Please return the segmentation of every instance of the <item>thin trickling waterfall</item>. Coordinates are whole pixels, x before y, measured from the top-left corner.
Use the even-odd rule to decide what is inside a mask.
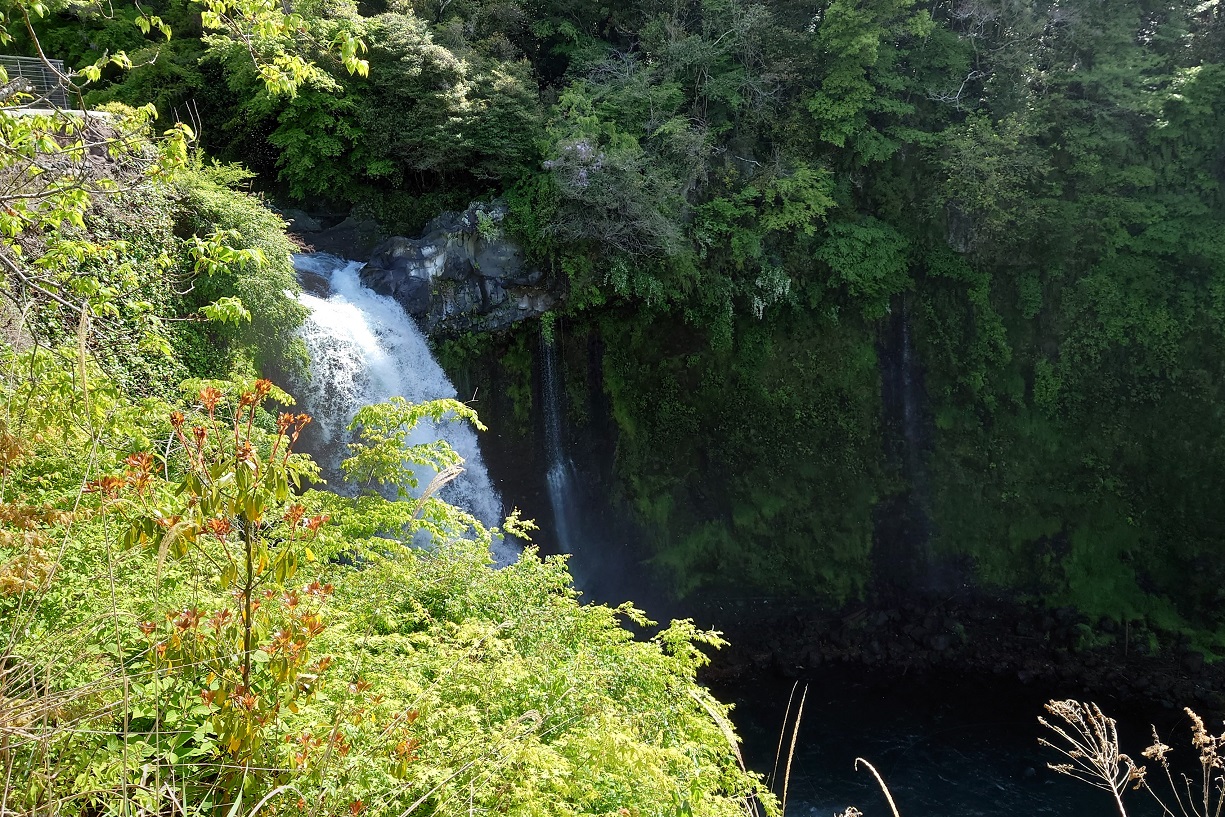
[[[909,303],[899,297],[882,329],[880,347],[882,414],[887,462],[906,483],[906,489],[885,499],[878,510],[876,558],[879,578],[895,588],[935,587],[943,580],[936,574],[929,550],[931,534],[930,505],[926,457],[928,442],[924,412],[925,400],[921,362],[915,350]]]
[[[564,409],[561,373],[558,366],[555,342],[542,331],[541,336],[541,388],[548,473],[547,478],[550,502],[553,510],[557,542],[563,552],[572,553],[577,531],[579,500],[575,467],[564,446],[563,419]]]
[[[922,432],[920,414],[921,386],[914,358],[909,309],[903,305],[900,321],[902,432],[906,448],[907,468],[915,491],[921,493],[924,487],[923,482]]]
[[[457,396],[455,389],[432,355],[422,331],[394,300],[376,293],[361,284],[358,273],[363,264],[325,255],[295,255],[295,265],[300,273],[328,285],[327,297],[303,292],[299,299],[311,312],[300,332],[310,354],[311,380],[294,390],[305,411],[313,416],[311,448],[333,488],[340,485],[340,460],[346,455],[349,433],[345,429],[360,407],[400,395],[412,403]],[[475,430],[465,422],[419,425],[409,441],[415,444],[445,439],[464,460],[464,473],[442,490],[441,497],[471,513],[488,526],[501,523],[501,502],[483,463]],[[518,552],[510,545],[500,545],[494,556],[499,565],[514,561]],[[421,488],[428,484],[434,473],[427,468],[417,475]]]

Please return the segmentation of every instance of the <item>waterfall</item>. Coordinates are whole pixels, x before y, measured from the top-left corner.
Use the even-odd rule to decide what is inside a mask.
[[[882,416],[886,461],[905,482],[905,489],[883,500],[877,509],[875,558],[878,578],[892,588],[931,589],[944,582],[932,559],[929,546],[931,537],[930,501],[926,458],[929,445],[922,366],[914,347],[910,308],[905,298],[897,298],[888,318],[882,325],[878,350],[881,370]]]
[[[578,526],[576,515],[579,505],[575,467],[564,446],[563,420],[564,408],[561,375],[558,365],[555,342],[542,331],[541,336],[541,389],[547,462],[548,466],[547,479],[549,497],[553,512],[555,532],[559,548],[566,553],[573,553],[574,535]]]
[[[900,320],[901,370],[902,433],[906,450],[907,469],[914,493],[923,495],[925,486],[922,448],[923,444],[920,411],[922,396],[920,379],[914,359],[909,310],[904,303]]]
[[[350,435],[345,429],[361,407],[400,396],[412,403],[457,396],[455,389],[431,353],[426,338],[414,322],[393,299],[377,294],[362,284],[358,274],[363,264],[320,254],[296,255],[293,262],[301,275],[316,282],[324,294],[301,293],[298,300],[311,311],[300,332],[310,355],[312,378],[294,390],[304,410],[315,418],[308,443],[329,482],[340,484],[340,462],[346,454]],[[501,524],[502,504],[482,460],[475,430],[466,422],[446,422],[436,425],[423,421],[408,439],[413,445],[443,439],[464,459],[464,474],[444,487],[439,496],[471,513],[487,526]],[[495,544],[494,560],[502,566],[517,559],[517,550],[508,543]],[[423,488],[435,474],[424,467],[415,475]]]

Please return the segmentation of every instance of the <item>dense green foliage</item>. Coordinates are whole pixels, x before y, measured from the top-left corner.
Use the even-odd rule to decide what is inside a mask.
[[[694,680],[719,636],[679,620],[639,640],[622,623],[655,627],[628,602],[616,609],[579,604],[563,559],[540,560],[531,548],[513,566],[491,570],[490,546],[504,535],[433,495],[463,461],[445,442],[409,444],[418,422],[478,421],[454,399],[412,406],[400,398],[358,411],[347,471],[359,486],[356,498],[319,491],[319,468],[293,448],[311,417],[286,410],[294,401],[257,370],[289,371],[304,364],[295,332],[303,317],[283,222],[255,198],[232,189],[249,176],[239,168],[204,163],[189,153],[190,128],[153,138],[149,114],[112,104],[104,116],[23,110],[23,89],[0,99],[0,262],[5,324],[0,346],[0,716],[3,811],[49,815],[162,814],[180,815],[490,813],[546,815],[776,814],[773,797],[741,761],[727,709]],[[286,94],[321,74],[285,42],[304,22],[270,6],[213,2],[202,13],[226,34],[210,42],[225,55],[240,49],[263,87]],[[511,513],[504,530],[526,540],[533,526]],[[330,38],[351,67],[355,39]],[[409,464],[438,472],[423,490]],[[14,16],[30,20],[42,7],[18,5]],[[399,502],[372,490],[391,484]]]
[[[175,340],[174,349],[181,358],[200,361],[190,372],[197,376],[217,376],[237,369],[266,372],[270,367],[285,373],[294,372],[305,363],[305,352],[295,334],[305,317],[305,310],[292,296],[299,290],[290,256],[294,248],[284,234],[282,220],[249,195],[237,195],[223,184],[226,169],[214,167],[196,171],[179,190],[180,227],[197,236],[223,232],[225,245],[239,252],[256,253],[263,263],[252,265],[222,262],[197,277],[187,299],[187,306],[208,303],[224,297],[238,297],[251,318],[234,326],[213,323],[189,325]],[[206,358],[217,355],[209,350],[225,350],[224,358],[205,363]]]
[[[976,582],[1103,616],[1213,633],[1220,622],[1224,474],[1220,345],[1225,324],[1221,138],[1225,105],[1225,37],[1219,4],[1130,0],[1071,4],[889,0],[823,3],[635,0],[607,7],[556,0],[401,0],[308,8],[315,43],[347,33],[367,40],[370,76],[352,76],[329,60],[295,97],[269,96],[244,53],[187,42],[100,95],[199,112],[212,151],[250,164],[272,189],[319,204],[355,206],[407,230],[444,208],[496,193],[510,203],[509,229],[568,297],[568,326],[602,334],[606,385],[620,437],[617,465],[625,498],[649,527],[657,556],[684,589],[731,584],[843,600],[867,593],[882,557],[880,537],[902,537],[932,570],[907,581],[920,586],[956,563]],[[44,24],[69,57],[92,60],[122,22],[90,17],[93,45],[73,39],[85,13],[76,8]],[[885,383],[901,363],[900,322],[913,348],[906,376],[919,383],[920,405],[903,406]],[[881,521],[905,497],[927,522],[891,532]],[[192,16],[170,2],[152,10],[192,31]]]
[[[25,374],[5,388],[6,404],[38,408],[5,415],[5,529],[0,566],[0,616],[7,628],[5,722],[24,726],[9,733],[7,802],[33,812],[87,814],[175,808],[199,814],[257,813],[265,808],[323,814],[483,811],[546,815],[681,812],[717,815],[742,814],[749,798],[771,799],[739,764],[726,709],[693,681],[706,659],[698,646],[721,641],[678,621],[648,642],[635,640],[620,620],[646,621],[629,603],[618,609],[579,605],[562,560],[540,560],[530,549],[515,565],[495,572],[488,567],[492,530],[435,497],[407,503],[298,490],[317,470],[307,457],[291,451],[307,416],[263,411],[289,398],[266,381],[184,383],[185,400],[132,402],[97,373],[87,401],[59,356],[49,352],[5,362]],[[455,408],[442,403],[414,409],[392,404],[362,414],[363,439],[349,468],[364,475],[373,452],[399,441],[395,429]],[[411,459],[444,470],[455,452],[432,445],[403,449]],[[426,551],[403,544],[424,531],[435,544]]]
[[[1225,472],[1225,221],[1222,217],[1225,27],[1218,3],[830,0],[825,3],[632,0],[609,8],[564,0],[373,0],[361,3],[160,0],[112,13],[72,2],[51,8],[18,0],[0,6],[0,41],[67,59],[76,102],[111,103],[109,119],[11,115],[21,91],[0,99],[0,255],[5,303],[0,402],[0,610],[8,645],[3,656],[6,804],[45,813],[319,813],[738,814],[773,801],[739,763],[725,709],[694,682],[714,635],[680,621],[644,642],[621,626],[638,611],[578,605],[563,563],[528,552],[511,568],[488,570],[488,546],[500,534],[415,486],[409,463],[453,475],[458,457],[443,445],[406,446],[418,420],[475,416],[459,403],[372,406],[360,412],[349,474],[366,492],[353,499],[303,488],[318,471],[291,449],[308,417],[275,410],[289,399],[256,375],[301,366],[295,280],[279,218],[239,187],[375,217],[401,230],[478,197],[503,196],[510,210],[504,226],[567,299],[565,321],[546,321],[573,373],[590,361],[572,339],[597,334],[621,497],[637,514],[678,591],[731,588],[844,602],[895,585],[946,592],[964,580],[1102,616],[1193,633],[1198,647],[1221,651]],[[528,428],[530,340],[524,333],[504,344],[517,425]],[[211,155],[252,169],[197,159],[191,121]],[[459,340],[447,352],[455,359],[493,344]],[[571,400],[576,421],[598,422],[588,400]],[[155,138],[153,111],[178,125]]]
[[[573,307],[586,307],[607,342],[607,384],[621,432],[619,463],[630,497],[658,536],[659,561],[675,569],[683,585],[733,580],[779,591],[847,598],[870,585],[874,513],[890,495],[915,490],[930,519],[930,563],[968,560],[975,580],[1105,616],[1214,631],[1218,622],[1221,471],[1221,211],[1219,13],[1193,3],[1161,11],[1126,2],[1104,7],[831,5],[811,19],[776,5],[753,22],[753,60],[721,68],[745,90],[756,71],[774,78],[767,102],[742,95],[733,115],[704,96],[715,83],[676,89],[672,109],[707,127],[707,149],[690,169],[651,142],[667,116],[653,100],[654,126],[642,128],[637,107],[611,100],[630,78],[662,92],[668,67],[704,40],[732,41],[741,30],[706,3],[701,16],[675,18],[662,52],[643,27],[639,52],[613,48],[604,66],[642,60],[639,73],[591,69],[565,91],[591,100],[588,110],[562,96],[557,122],[582,121],[580,136],[613,146],[620,128],[636,134],[653,183],[669,179],[685,203],[651,205],[670,219],[672,238],[579,256],[572,244],[551,250],[570,275]],[[904,315],[924,389],[916,442],[925,463],[920,472],[895,453],[897,398],[878,385],[901,356],[893,333]],[[570,197],[581,197],[563,138],[554,144],[563,172],[554,173],[558,217],[525,219],[566,227]],[[638,306],[604,314],[589,308],[619,295]],[[650,237],[666,233],[638,219],[622,227]],[[926,531],[911,531],[907,545],[920,548]]]

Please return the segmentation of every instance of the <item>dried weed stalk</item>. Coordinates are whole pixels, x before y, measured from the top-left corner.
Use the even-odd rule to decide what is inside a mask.
[[[1147,792],[1167,817],[1221,817],[1225,808],[1225,761],[1222,756],[1225,734],[1215,735],[1209,732],[1202,718],[1190,709],[1185,710],[1191,722],[1193,747],[1198,753],[1199,773],[1191,775],[1172,769],[1169,758],[1174,750],[1161,741],[1155,727],[1152,728],[1153,743],[1141,752],[1142,756],[1159,767],[1169,792],[1158,792],[1150,782],[1146,766],[1140,765],[1120,751],[1115,720],[1104,714],[1096,704],[1065,700],[1047,702],[1046,710],[1060,720],[1054,724],[1041,716],[1038,721],[1058,737],[1058,742],[1040,738],[1040,743],[1063,754],[1068,762],[1047,765],[1053,770],[1112,793],[1120,817],[1128,817],[1122,795],[1130,783],[1131,789]]]

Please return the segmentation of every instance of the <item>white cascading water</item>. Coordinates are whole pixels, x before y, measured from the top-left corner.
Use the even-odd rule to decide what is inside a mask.
[[[542,332],[541,337],[541,372],[546,451],[548,462],[547,480],[550,500],[554,514],[556,536],[559,548],[566,553],[573,553],[574,538],[577,528],[576,516],[577,506],[575,467],[565,450],[562,420],[563,409],[561,379],[554,341]]]
[[[315,453],[327,479],[335,485],[340,482],[340,461],[346,454],[350,436],[346,428],[361,407],[400,396],[413,403],[443,398],[457,398],[456,390],[434,358],[423,333],[397,302],[362,285],[358,274],[363,264],[320,254],[304,254],[293,257],[297,270],[327,280],[330,289],[326,298],[303,292],[298,300],[311,311],[300,332],[310,355],[311,381],[294,390],[304,410],[314,417]],[[502,514],[501,500],[482,461],[476,431],[464,421],[437,423],[421,423],[408,440],[414,445],[444,438],[463,459],[464,473],[441,490],[441,497],[472,514],[487,526],[501,524]],[[519,552],[511,543],[496,543],[493,556],[499,566],[514,562]],[[427,468],[417,474],[420,489],[427,485],[435,474]]]

